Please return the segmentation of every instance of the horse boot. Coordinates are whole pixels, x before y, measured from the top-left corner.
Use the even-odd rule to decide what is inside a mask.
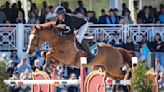
[[[91,52],[89,48],[88,44],[84,39],[81,44],[82,47],[85,52],[87,52],[88,58],[88,63],[91,63],[94,57],[94,56]]]

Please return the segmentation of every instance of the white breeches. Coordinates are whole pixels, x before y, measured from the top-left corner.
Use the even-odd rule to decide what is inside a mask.
[[[87,23],[80,27],[80,30],[79,28],[78,32],[76,36],[77,40],[81,45],[81,43],[84,38],[84,37],[89,25],[88,21]]]

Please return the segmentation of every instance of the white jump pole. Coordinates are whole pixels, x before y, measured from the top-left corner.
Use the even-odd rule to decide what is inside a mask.
[[[59,85],[63,84],[68,85],[78,85],[79,84],[79,80],[5,80],[3,81],[7,84],[21,84],[19,85],[23,84],[21,85],[26,84],[30,84],[28,85],[37,84],[50,84]]]
[[[107,78],[106,83],[106,84],[111,85],[130,85],[131,81],[132,80],[108,80]]]

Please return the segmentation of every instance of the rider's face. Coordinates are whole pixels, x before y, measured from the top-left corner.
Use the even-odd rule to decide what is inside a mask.
[[[64,16],[65,15],[62,14],[58,15],[58,20],[60,20],[60,21],[64,20]]]

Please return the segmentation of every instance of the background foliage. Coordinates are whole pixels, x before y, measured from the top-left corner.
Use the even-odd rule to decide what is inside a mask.
[[[132,79],[132,84],[131,82],[132,89],[136,91],[137,92],[151,92],[151,85],[152,81],[149,79],[148,78],[145,82],[145,78],[150,77],[146,74],[148,70],[146,66],[147,65],[142,64],[144,63],[139,63],[134,69],[132,73],[133,74]]]
[[[2,81],[8,79],[9,77],[6,71],[6,66],[5,62],[0,60],[0,92],[8,92],[8,90],[7,85]]]

